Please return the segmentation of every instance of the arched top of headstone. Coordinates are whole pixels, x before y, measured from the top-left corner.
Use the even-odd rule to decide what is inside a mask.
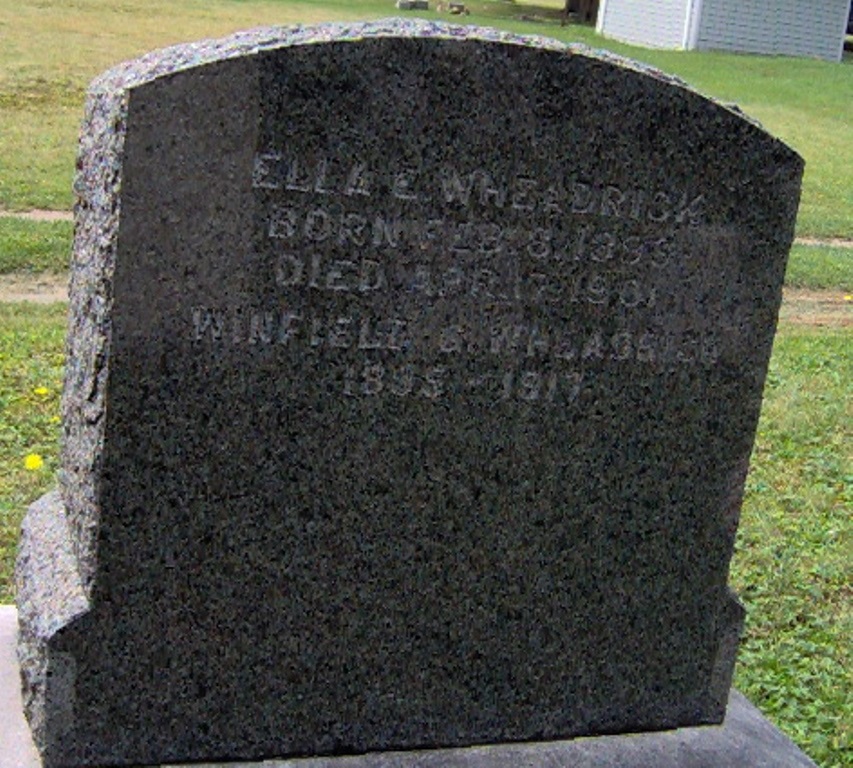
[[[581,43],[566,43],[544,36],[513,33],[492,28],[447,23],[422,19],[389,18],[377,21],[328,23],[317,25],[266,27],[242,31],[224,38],[204,40],[153,51],[137,59],[117,65],[94,80],[90,88],[92,92],[114,92],[136,87],[156,78],[217,62],[297,46],[330,43],[353,42],[382,38],[467,41],[481,43],[497,43],[589,56],[656,77],[671,84],[686,85],[683,81],[656,68],[602,49],[594,49]]]
[[[358,42],[371,39],[451,40],[459,42],[498,43],[587,57],[653,78],[664,84],[693,90],[684,80],[645,63],[602,49],[596,49],[581,43],[565,43],[546,36],[514,33],[487,27],[460,25],[422,19],[388,18],[376,21],[327,23],[318,25],[265,27],[242,31],[226,37],[181,44],[153,51],[141,57],[115,66],[92,81],[89,90],[90,96],[107,95],[111,97],[159,78],[214,63],[297,46],[329,43]],[[758,126],[757,121],[742,113],[735,105],[715,102],[720,108],[732,110]]]

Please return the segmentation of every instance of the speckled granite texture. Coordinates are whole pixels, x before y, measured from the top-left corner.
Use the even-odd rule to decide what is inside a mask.
[[[246,768],[818,768],[815,764],[738,692],[731,691],[725,721],[721,726],[704,726],[649,733],[577,738],[564,741],[493,745],[430,751],[377,753],[348,757],[327,757],[265,762],[260,764],[244,764]]]
[[[418,21],[392,21],[259,31],[159,52],[111,71],[92,83],[80,153],[60,493],[33,505],[25,523],[19,567],[20,645],[27,711],[47,768],[340,754],[662,729],[722,720],[743,612],[725,585],[798,201],[802,162],[793,152],[742,116],[641,65],[547,40]]]
[[[704,726],[644,734],[578,738],[572,741],[482,746],[444,750],[374,753],[351,757],[314,758],[218,764],[230,768],[534,768],[690,768],[815,768],[814,764],[737,692],[732,690],[724,723],[720,726]],[[21,707],[15,646],[17,615],[13,606],[0,606],[0,746],[0,768],[40,768],[41,764],[31,740]]]

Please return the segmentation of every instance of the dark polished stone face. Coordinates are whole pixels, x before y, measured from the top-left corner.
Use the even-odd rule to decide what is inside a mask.
[[[801,162],[746,119],[656,75],[596,57],[457,34],[459,39],[429,37],[430,26],[411,33],[275,47],[124,86],[127,106],[109,93],[89,118],[125,109],[112,267],[90,265],[106,207],[91,191],[78,240],[78,286],[110,286],[100,368],[89,342],[68,382],[65,504],[91,608],[52,641],[76,696],[65,742],[69,763],[183,761],[353,752],[613,733],[720,721],[728,690],[741,614],[725,584],[795,215]],[[96,379],[104,403],[94,418],[80,407]],[[101,179],[108,163],[84,151],[83,173]]]

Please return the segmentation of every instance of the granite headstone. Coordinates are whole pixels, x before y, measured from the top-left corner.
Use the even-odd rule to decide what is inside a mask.
[[[744,116],[641,64],[551,41],[424,22],[388,22],[262,30],[155,53],[104,74],[90,88],[79,159],[60,489],[32,506],[25,521],[19,561],[20,650],[27,714],[46,766],[112,765],[355,753],[666,729],[722,721],[743,613],[726,581],[799,195],[802,160]]]

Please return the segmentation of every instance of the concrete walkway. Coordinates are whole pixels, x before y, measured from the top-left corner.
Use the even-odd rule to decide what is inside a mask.
[[[23,715],[18,667],[15,651],[17,628],[17,613],[14,606],[2,605],[0,609],[0,768],[39,768],[41,764],[31,738],[29,729]]]

